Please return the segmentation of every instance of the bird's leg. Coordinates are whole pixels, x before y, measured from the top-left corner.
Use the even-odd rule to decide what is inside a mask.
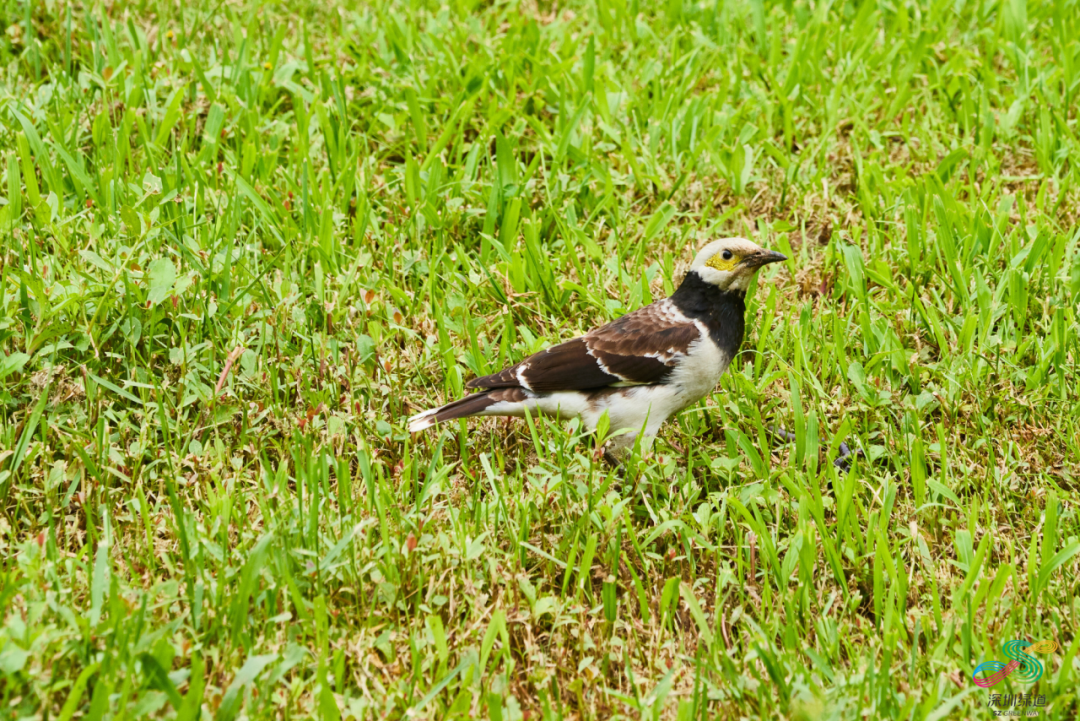
[[[630,434],[620,434],[607,440],[603,447],[603,455],[609,464],[617,468],[625,468],[625,462],[632,452],[634,441],[634,436]]]
[[[624,469],[625,465],[621,456],[611,449],[605,448],[603,454],[604,459],[613,467],[617,469]]]

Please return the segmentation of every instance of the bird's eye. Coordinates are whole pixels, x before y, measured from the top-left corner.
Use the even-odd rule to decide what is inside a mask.
[[[732,252],[729,250],[724,250],[722,254],[722,257],[726,260],[730,260],[732,257]]]

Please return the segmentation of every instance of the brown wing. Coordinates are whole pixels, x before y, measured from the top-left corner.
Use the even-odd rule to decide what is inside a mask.
[[[653,384],[663,381],[681,357],[685,356],[690,345],[701,337],[697,326],[673,309],[667,300],[641,309],[579,337],[540,352],[499,373],[472,380],[466,385],[471,388],[521,387],[537,392],[543,392],[596,389],[617,384]]]

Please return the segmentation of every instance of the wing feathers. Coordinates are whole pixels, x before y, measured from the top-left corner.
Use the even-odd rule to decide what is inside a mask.
[[[615,385],[661,383],[701,334],[696,324],[683,316],[665,300],[629,314],[609,324],[593,330],[583,336],[552,347],[498,373],[473,380],[466,385],[470,388],[499,388],[522,387],[535,392],[544,392],[597,389]]]

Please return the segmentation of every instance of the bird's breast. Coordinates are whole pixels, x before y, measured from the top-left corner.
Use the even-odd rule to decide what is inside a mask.
[[[717,346],[707,335],[690,346],[686,355],[680,362],[672,374],[670,383],[677,388],[680,395],[685,398],[687,405],[693,403],[712,392],[730,363],[731,355]]]

